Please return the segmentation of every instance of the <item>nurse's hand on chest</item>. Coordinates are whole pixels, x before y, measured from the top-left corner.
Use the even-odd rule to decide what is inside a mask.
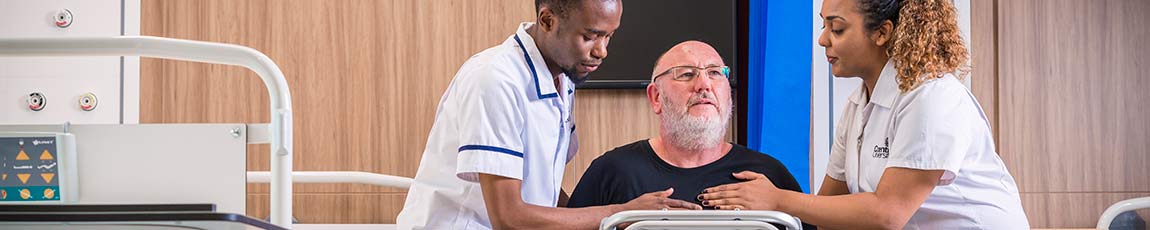
[[[775,199],[771,199],[779,190],[765,175],[749,171],[743,171],[738,173],[732,174],[738,179],[747,181],[736,183],[717,186],[705,189],[704,192],[697,197],[703,202],[704,206],[713,207],[724,210],[776,210],[777,204]]]
[[[800,218],[806,223],[824,227],[848,229],[901,229],[927,198],[938,183],[944,171],[940,170],[924,170],[890,167],[884,170],[875,192],[825,196],[810,195],[776,188],[768,178],[761,174],[746,171],[735,174],[735,177],[747,181],[708,188],[698,198],[704,201],[704,205],[726,210],[771,210],[784,212]]]

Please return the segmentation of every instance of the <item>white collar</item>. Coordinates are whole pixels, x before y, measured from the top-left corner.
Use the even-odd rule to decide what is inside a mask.
[[[874,92],[869,93],[871,94],[870,102],[885,108],[891,108],[895,98],[900,92],[898,86],[897,71],[894,66],[893,61],[888,61],[884,66],[874,88]],[[853,93],[849,99],[852,103],[861,104],[867,96],[865,90],[866,85],[860,85],[860,88]]]
[[[537,99],[543,99],[557,97],[557,90],[553,82],[554,77],[551,73],[546,63],[533,38],[525,30],[535,24],[531,22],[522,22],[513,37],[517,43],[517,47],[522,51],[524,55],[533,77],[536,90],[536,95]],[[574,85],[563,73],[560,76],[563,86],[572,92]]]

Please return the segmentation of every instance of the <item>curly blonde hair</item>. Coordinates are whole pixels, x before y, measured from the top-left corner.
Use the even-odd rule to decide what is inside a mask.
[[[899,5],[898,15],[896,21],[895,29],[892,39],[893,43],[887,49],[888,56],[893,60],[897,73],[900,91],[904,92],[911,91],[927,80],[939,78],[949,73],[954,73],[960,79],[965,78],[970,72],[970,67],[967,63],[969,56],[957,23],[957,11],[951,0],[903,0]]]

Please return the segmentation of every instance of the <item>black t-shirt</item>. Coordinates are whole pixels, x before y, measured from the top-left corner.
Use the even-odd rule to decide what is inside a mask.
[[[659,158],[647,140],[642,140],[610,150],[593,161],[570,196],[567,207],[583,207],[625,203],[644,194],[674,188],[671,198],[702,204],[696,197],[706,188],[743,181],[736,178],[731,174],[743,171],[750,171],[766,175],[777,188],[802,192],[799,184],[780,161],[770,156],[739,145],[733,145],[730,151],[718,160],[709,164],[694,168],[682,168],[671,165]]]

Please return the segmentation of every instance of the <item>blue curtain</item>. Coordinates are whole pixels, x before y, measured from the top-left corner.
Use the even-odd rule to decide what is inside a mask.
[[[768,154],[780,160],[796,178],[805,192],[810,193],[810,138],[811,56],[812,0],[750,0],[748,53],[747,142],[749,148]],[[820,171],[815,175],[823,175]]]

